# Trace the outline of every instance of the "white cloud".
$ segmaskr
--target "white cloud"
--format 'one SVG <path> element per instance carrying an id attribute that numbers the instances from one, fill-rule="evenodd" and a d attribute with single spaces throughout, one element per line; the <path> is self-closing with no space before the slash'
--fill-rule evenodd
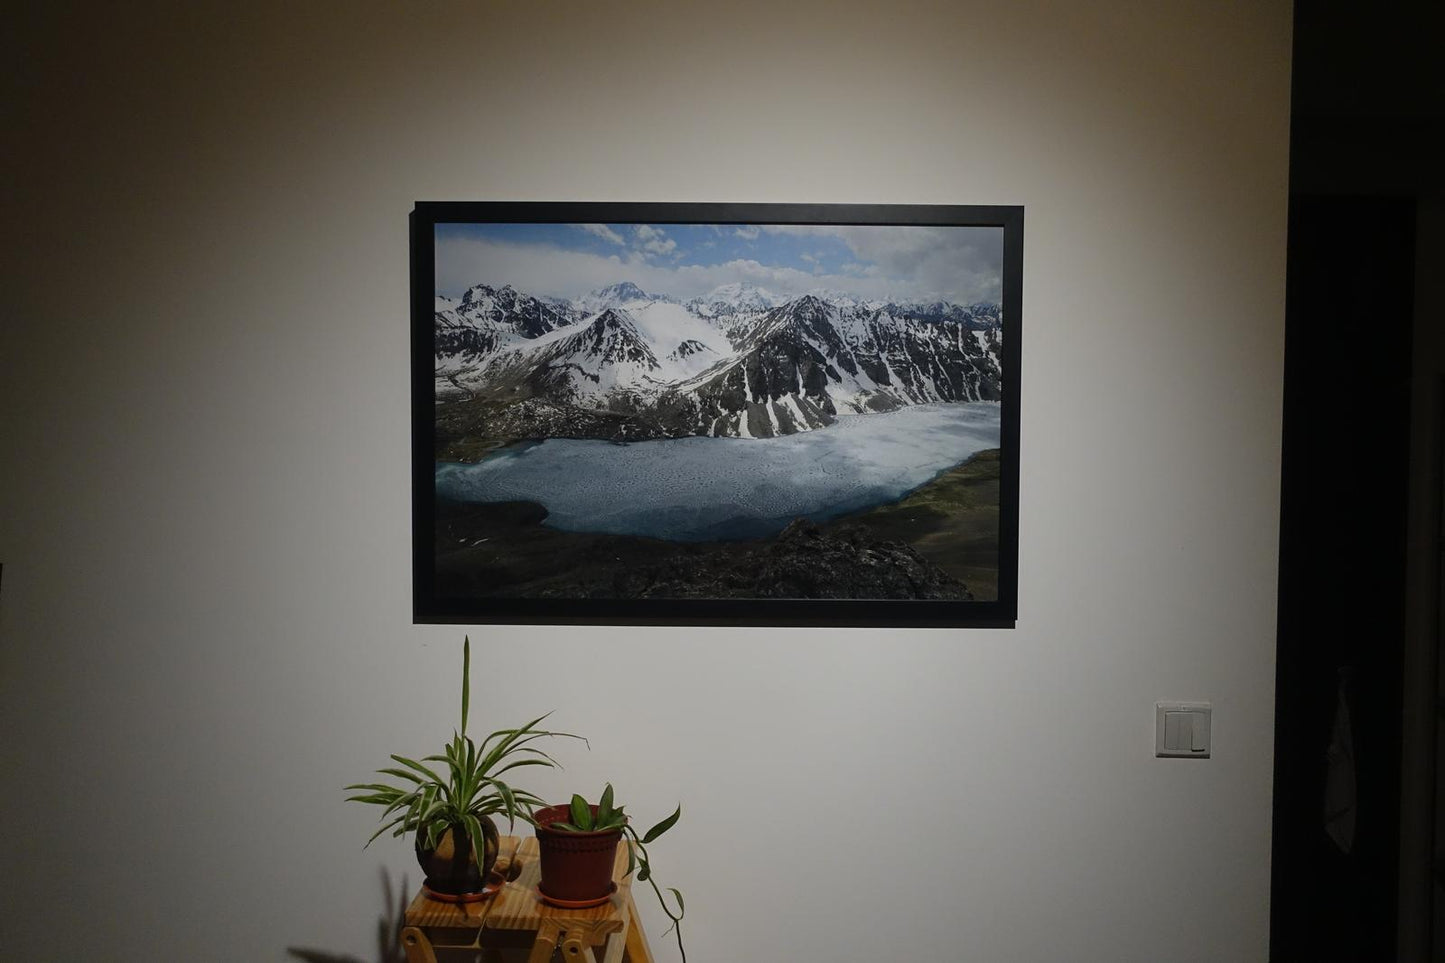
<path id="1" fill-rule="evenodd" d="M 627 242 L 623 237 L 603 224 L 577 224 L 572 226 L 618 246 L 625 246 Z"/>
<path id="2" fill-rule="evenodd" d="M 707 293 L 719 285 L 744 279 L 784 295 L 804 293 L 820 284 L 813 275 L 791 268 L 771 267 L 749 259 L 709 266 L 664 266 L 647 261 L 638 250 L 622 255 L 603 256 L 544 245 L 518 245 L 477 238 L 448 238 L 436 242 L 436 292 L 456 296 L 474 284 L 508 285 L 530 294 L 574 297 L 626 279 L 645 289 L 684 300 Z"/>
<path id="3" fill-rule="evenodd" d="M 677 251 L 676 241 L 668 237 L 663 229 L 658 228 L 645 224 L 634 225 L 633 232 L 634 238 L 633 242 L 635 250 L 639 251 L 643 257 L 665 256 Z M 680 257 L 683 252 L 678 252 Z"/>
<path id="4" fill-rule="evenodd" d="M 898 286 L 950 297 L 956 300 L 998 300 L 1001 296 L 1002 228 L 991 227 L 818 225 L 763 225 L 762 230 L 771 234 L 829 237 L 842 241 L 859 261 L 870 264 L 869 276 L 884 276 L 896 279 Z M 845 266 L 844 273 L 856 273 Z"/>
<path id="5" fill-rule="evenodd" d="M 962 303 L 1000 298 L 1001 229 L 869 228 L 801 226 L 770 226 L 762 229 L 775 233 L 811 234 L 841 238 L 858 258 L 827 274 L 816 259 L 808 271 L 746 259 L 708 266 L 676 264 L 683 253 L 665 231 L 648 225 L 636 225 L 627 239 L 630 249 L 605 256 L 539 244 L 523 245 L 473 238 L 444 238 L 436 245 L 436 290 L 454 296 L 476 283 L 507 284 L 532 294 L 572 297 L 627 279 L 645 289 L 684 300 L 704 294 L 724 283 L 746 280 L 786 298 L 822 288 L 844 292 L 863 299 L 910 299 L 940 297 Z"/>
<path id="6" fill-rule="evenodd" d="M 751 225 L 747 225 L 734 229 L 735 236 L 749 241 L 754 240 L 759 237 L 760 233 L 759 227 Z"/>

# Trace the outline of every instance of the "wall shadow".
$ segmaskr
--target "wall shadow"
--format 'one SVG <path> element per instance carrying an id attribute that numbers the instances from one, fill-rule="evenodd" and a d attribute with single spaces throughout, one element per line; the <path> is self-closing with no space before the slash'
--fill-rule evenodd
<path id="1" fill-rule="evenodd" d="M 377 954 L 374 963 L 406 963 L 406 954 L 400 938 L 407 905 L 408 879 L 403 875 L 399 886 L 394 889 L 388 871 L 383 867 L 380 874 L 384 901 L 383 912 L 376 924 Z M 342 955 L 312 948 L 298 947 L 286 947 L 289 955 L 306 963 L 368 963 L 350 955 Z"/>

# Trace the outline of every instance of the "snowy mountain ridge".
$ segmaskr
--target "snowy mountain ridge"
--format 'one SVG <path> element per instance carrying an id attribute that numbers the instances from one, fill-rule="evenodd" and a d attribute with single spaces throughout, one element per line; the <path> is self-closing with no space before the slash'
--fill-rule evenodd
<path id="1" fill-rule="evenodd" d="M 458 299 L 436 298 L 436 396 L 439 403 L 463 399 L 484 404 L 514 435 L 576 433 L 581 437 L 610 436 L 604 425 L 626 422 L 619 437 L 769 437 L 827 426 L 840 414 L 888 411 L 909 405 L 953 401 L 993 401 L 1001 398 L 1001 328 L 997 306 L 984 303 L 963 306 L 944 301 L 896 303 L 864 302 L 845 295 L 809 294 L 786 300 L 745 282 L 725 285 L 683 304 L 623 281 L 574 300 L 535 297 L 504 286 L 474 285 Z"/>

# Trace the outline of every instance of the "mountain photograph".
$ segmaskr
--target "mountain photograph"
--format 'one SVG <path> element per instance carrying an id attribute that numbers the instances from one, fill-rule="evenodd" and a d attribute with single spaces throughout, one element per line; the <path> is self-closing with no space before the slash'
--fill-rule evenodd
<path id="1" fill-rule="evenodd" d="M 438 223 L 434 228 L 433 386 L 436 586 L 446 597 L 533 599 L 922 599 L 990 601 L 998 594 L 1003 356 L 1002 227 L 834 225 Z"/>

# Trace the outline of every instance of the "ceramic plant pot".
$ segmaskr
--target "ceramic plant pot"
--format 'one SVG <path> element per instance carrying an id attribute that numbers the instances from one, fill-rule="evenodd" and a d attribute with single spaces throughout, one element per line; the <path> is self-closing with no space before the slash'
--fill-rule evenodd
<path id="1" fill-rule="evenodd" d="M 478 818 L 483 832 L 483 865 L 478 866 L 469 835 L 461 825 L 454 825 L 439 836 L 435 849 L 426 849 L 423 832 L 416 835 L 416 852 L 419 863 L 425 875 L 425 887 L 441 899 L 463 900 L 469 896 L 482 897 L 498 854 L 499 842 L 498 832 L 490 817 L 483 816 Z"/>
<path id="2" fill-rule="evenodd" d="M 592 832 L 572 832 L 548 828 L 552 822 L 570 822 L 570 807 L 565 804 L 538 809 L 535 813 L 541 880 L 539 888 L 543 899 L 553 904 L 573 907 L 581 905 L 596 905 L 606 901 L 615 888 L 612 878 L 618 844 L 622 836 L 622 828 Z M 596 805 L 590 807 L 595 818 Z"/>

